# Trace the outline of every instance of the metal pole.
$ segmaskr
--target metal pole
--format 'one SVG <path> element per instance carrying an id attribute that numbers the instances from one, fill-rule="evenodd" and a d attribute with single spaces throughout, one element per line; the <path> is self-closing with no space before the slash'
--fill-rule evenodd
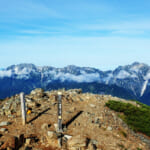
<path id="1" fill-rule="evenodd" d="M 60 92 L 58 92 L 58 131 L 60 134 L 63 130 L 62 129 L 62 93 Z"/>
<path id="2" fill-rule="evenodd" d="M 24 126 L 26 123 L 26 110 L 25 99 L 23 91 L 22 93 L 20 93 L 21 106 L 22 118 L 22 122 Z"/>

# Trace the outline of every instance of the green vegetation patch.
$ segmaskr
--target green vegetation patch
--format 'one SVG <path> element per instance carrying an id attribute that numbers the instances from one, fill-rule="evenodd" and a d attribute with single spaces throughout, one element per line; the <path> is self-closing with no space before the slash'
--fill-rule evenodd
<path id="1" fill-rule="evenodd" d="M 144 105 L 146 104 L 138 103 L 140 106 L 141 107 L 138 107 L 128 103 L 125 103 L 118 101 L 109 100 L 106 104 L 106 106 L 113 110 L 117 112 L 121 112 L 125 115 L 122 116 L 121 114 L 120 116 L 133 130 L 137 132 L 141 132 L 149 136 L 150 136 L 150 106 Z"/>

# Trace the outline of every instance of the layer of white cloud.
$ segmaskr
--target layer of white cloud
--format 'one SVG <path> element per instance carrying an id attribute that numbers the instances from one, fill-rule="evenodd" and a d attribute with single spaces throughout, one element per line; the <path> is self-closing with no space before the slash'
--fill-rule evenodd
<path id="1" fill-rule="evenodd" d="M 29 74 L 32 70 L 33 72 L 32 68 L 24 68 L 19 70 L 18 66 L 17 68 L 16 66 L 15 68 L 14 71 L 15 69 L 15 74 L 19 74 L 17 75 L 22 74 Z"/>
<path id="2" fill-rule="evenodd" d="M 79 83 L 84 82 L 95 82 L 100 81 L 100 77 L 98 73 L 93 73 L 87 74 L 89 73 L 82 72 L 82 74 L 78 75 L 76 75 L 68 73 L 60 73 L 62 72 L 56 73 L 55 71 L 51 71 L 53 72 L 49 72 L 53 75 L 54 80 L 61 80 L 62 82 L 67 81 L 74 81 Z"/>
<path id="3" fill-rule="evenodd" d="M 12 73 L 12 71 L 10 70 L 6 71 L 8 70 L 2 70 L 4 71 L 0 70 L 0 76 L 1 78 L 6 77 L 11 77 Z"/>
<path id="4" fill-rule="evenodd" d="M 123 70 L 121 70 L 117 76 L 116 77 L 116 78 L 121 79 L 127 78 L 131 75 L 129 73 Z"/>
<path id="5" fill-rule="evenodd" d="M 116 78 L 120 79 L 131 78 L 135 78 L 138 77 L 134 74 L 131 74 L 124 70 L 121 70 L 116 77 Z"/>
<path id="6" fill-rule="evenodd" d="M 11 76 L 16 75 L 16 78 L 19 79 L 25 79 L 29 78 L 29 75 L 32 70 L 27 68 L 24 68 L 20 70 L 19 69 L 18 67 L 15 67 L 14 70 L 9 69 L 11 70 L 4 70 L 6 69 L 0 70 L 0 76 L 1 78 L 6 77 L 13 77 Z"/>

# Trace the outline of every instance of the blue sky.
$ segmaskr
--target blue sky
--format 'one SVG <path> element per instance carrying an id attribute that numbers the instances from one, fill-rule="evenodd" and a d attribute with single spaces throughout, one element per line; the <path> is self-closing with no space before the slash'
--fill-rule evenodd
<path id="1" fill-rule="evenodd" d="M 47 65 L 58 67 L 62 67 L 73 64 L 80 66 L 84 66 L 95 67 L 104 70 L 113 69 L 120 65 L 125 65 L 137 61 L 146 63 L 150 65 L 150 0 L 80 0 L 14 0 L 0 0 L 0 68 L 3 68 L 13 64 L 26 63 L 33 63 L 40 66 Z"/>

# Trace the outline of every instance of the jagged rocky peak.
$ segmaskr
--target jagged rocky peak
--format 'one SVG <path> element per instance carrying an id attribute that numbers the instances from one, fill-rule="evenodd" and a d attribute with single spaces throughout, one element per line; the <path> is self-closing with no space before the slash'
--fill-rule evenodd
<path id="1" fill-rule="evenodd" d="M 148 75 L 146 74 L 150 72 L 150 66 L 147 65 L 143 63 L 135 62 L 134 63 L 130 64 L 132 65 L 120 66 L 113 71 L 113 75 L 123 79 L 126 78 L 144 78 L 144 76 Z"/>
<path id="2" fill-rule="evenodd" d="M 136 62 L 132 63 L 134 64 L 129 65 L 130 69 L 131 70 L 137 72 L 139 72 L 141 70 L 142 71 L 146 71 L 150 70 L 150 68 L 147 64 Z"/>
<path id="3" fill-rule="evenodd" d="M 25 63 L 23 64 L 13 65 L 8 67 L 5 69 L 1 70 L 0 75 L 1 78 L 6 77 L 14 78 L 15 80 L 15 78 L 18 79 L 26 79 L 30 78 L 31 75 L 29 74 L 34 73 L 38 73 L 38 68 L 33 64 L 29 64 Z"/>
<path id="4" fill-rule="evenodd" d="M 101 72 L 99 71 L 101 70 L 89 67 L 81 67 L 73 65 L 67 65 L 69 66 L 62 68 L 58 70 L 61 71 L 65 73 L 70 73 L 71 74 L 78 75 L 86 73 L 90 74 L 91 73 Z"/>
<path id="5" fill-rule="evenodd" d="M 40 70 L 39 71 L 43 72 L 47 71 L 51 71 L 56 70 L 56 68 L 51 66 L 45 66 L 41 67 L 36 67 Z"/>
<path id="6" fill-rule="evenodd" d="M 4 71 L 9 71 L 13 74 L 11 75 L 16 75 L 29 74 L 30 72 L 34 72 L 37 71 L 37 67 L 33 64 L 28 64 L 24 63 L 24 64 L 13 65 L 5 69 L 7 70 Z"/>
<path id="7" fill-rule="evenodd" d="M 73 65 L 69 65 L 63 68 L 58 69 L 59 72 L 68 73 L 77 75 L 81 74 L 81 72 L 80 74 L 81 68 L 77 66 Z"/>
<path id="8" fill-rule="evenodd" d="M 147 64 L 142 63 L 138 62 L 135 62 L 130 65 L 120 66 L 116 69 L 120 70 L 123 69 L 127 70 L 131 70 L 135 71 L 143 68 L 150 68 Z"/>
<path id="9" fill-rule="evenodd" d="M 139 66 L 137 67 L 147 66 L 145 63 L 135 62 L 130 65 L 132 66 Z"/>
<path id="10" fill-rule="evenodd" d="M 74 70 L 78 68 L 81 68 L 75 65 L 69 65 L 65 67 L 66 69 L 70 70 Z"/>
<path id="11" fill-rule="evenodd" d="M 129 75 L 127 76 L 131 75 L 131 77 L 134 77 L 130 74 L 143 73 L 143 75 L 147 75 L 146 74 L 150 69 L 150 67 L 144 63 L 134 62 L 133 64 L 124 66 L 120 66 L 113 71 L 104 71 L 104 72 L 94 68 L 88 67 L 79 67 L 74 65 L 70 65 L 66 67 L 62 68 L 56 68 L 48 66 L 40 67 L 36 66 L 33 64 L 29 64 L 25 63 L 23 64 L 13 65 L 9 67 L 4 70 L 0 70 L 3 71 L 11 71 L 13 73 L 17 74 L 21 74 L 33 72 L 46 72 L 55 71 L 57 73 L 61 72 L 62 73 L 68 73 L 76 75 L 76 76 L 81 74 L 88 73 L 88 74 L 97 73 L 101 74 L 102 77 L 109 76 L 112 72 L 113 76 L 117 76 L 121 71 L 121 75 L 124 74 Z"/>

